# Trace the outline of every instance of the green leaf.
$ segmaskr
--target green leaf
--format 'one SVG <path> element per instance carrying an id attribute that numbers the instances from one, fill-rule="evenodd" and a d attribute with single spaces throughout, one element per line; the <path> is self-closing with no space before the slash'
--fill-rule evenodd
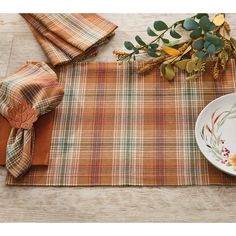
<path id="1" fill-rule="evenodd" d="M 169 43 L 165 43 L 165 45 L 169 47 L 173 47 L 177 45 L 182 44 L 180 40 L 175 40 L 171 41 Z"/>
<path id="2" fill-rule="evenodd" d="M 175 77 L 175 72 L 173 66 L 171 64 L 167 64 L 169 65 L 166 65 L 165 70 L 165 75 L 164 73 L 165 78 L 166 78 L 170 81 L 172 81 Z"/>
<path id="3" fill-rule="evenodd" d="M 165 76 L 165 70 L 166 64 L 162 63 L 160 66 L 160 72 L 162 76 Z"/>
<path id="4" fill-rule="evenodd" d="M 185 70 L 186 68 L 187 63 L 192 59 L 185 59 L 180 61 L 179 61 L 175 63 L 175 66 L 182 70 Z"/>
<path id="5" fill-rule="evenodd" d="M 147 53 L 149 56 L 154 57 L 158 57 L 159 55 L 154 51 L 150 48 L 148 48 Z"/>
<path id="6" fill-rule="evenodd" d="M 206 50 L 211 43 L 207 41 L 205 41 L 204 46 L 204 47 Z"/>
<path id="7" fill-rule="evenodd" d="M 216 28 L 216 26 L 212 21 L 210 24 L 209 31 L 211 31 Z"/>
<path id="8" fill-rule="evenodd" d="M 196 52 L 194 55 L 199 58 L 205 58 L 209 56 L 210 55 L 206 52 Z"/>
<path id="9" fill-rule="evenodd" d="M 170 42 L 169 39 L 163 38 L 160 39 L 164 42 L 162 43 L 166 43 L 165 44 Z"/>
<path id="10" fill-rule="evenodd" d="M 202 30 L 200 27 L 196 29 L 191 32 L 190 36 L 192 39 L 196 39 L 200 37 L 202 34 Z"/>
<path id="11" fill-rule="evenodd" d="M 188 73 L 192 73 L 193 72 L 196 65 L 196 62 L 193 60 L 189 60 L 191 61 L 187 62 L 186 66 L 186 70 Z"/>
<path id="12" fill-rule="evenodd" d="M 140 36 L 137 35 L 135 38 L 136 42 L 140 45 L 142 46 L 146 46 L 146 43 L 142 40 Z"/>
<path id="13" fill-rule="evenodd" d="M 133 50 L 134 46 L 131 42 L 127 41 L 125 41 L 124 44 L 125 48 L 129 50 Z"/>
<path id="14" fill-rule="evenodd" d="M 148 35 L 153 37 L 158 35 L 149 27 L 147 29 L 147 33 Z"/>
<path id="15" fill-rule="evenodd" d="M 223 40 L 222 40 L 218 37 L 217 36 L 212 34 L 213 33 L 206 33 L 205 39 L 210 42 L 210 43 L 215 45 L 216 46 L 223 46 L 224 44 Z"/>
<path id="16" fill-rule="evenodd" d="M 171 30 L 170 33 L 171 36 L 176 39 L 180 39 L 182 36 L 174 30 Z"/>
<path id="17" fill-rule="evenodd" d="M 196 40 L 193 44 L 193 46 L 192 44 L 193 49 L 200 51 L 204 46 L 204 41 L 205 43 L 204 39 L 198 39 L 200 40 Z"/>
<path id="18" fill-rule="evenodd" d="M 168 28 L 168 27 L 165 22 L 161 21 L 156 21 L 155 20 L 154 25 L 155 30 L 160 31 L 167 30 Z"/>
<path id="19" fill-rule="evenodd" d="M 207 47 L 207 51 L 210 55 L 211 54 L 215 53 L 216 49 L 215 45 L 211 44 Z"/>
<path id="20" fill-rule="evenodd" d="M 139 54 L 139 49 L 134 47 L 133 50 L 135 54 Z"/>
<path id="21" fill-rule="evenodd" d="M 218 51 L 223 48 L 224 44 L 224 41 L 222 40 L 217 44 L 219 45 L 215 45 L 216 47 L 216 51 Z"/>
<path id="22" fill-rule="evenodd" d="M 153 43 L 149 45 L 152 49 L 155 49 L 159 47 L 159 44 L 155 43 Z"/>
<path id="23" fill-rule="evenodd" d="M 202 29 L 207 32 L 208 31 L 210 31 L 213 27 L 214 29 L 215 24 L 210 21 L 208 16 L 204 16 L 199 20 L 199 24 Z"/>
<path id="24" fill-rule="evenodd" d="M 199 19 L 203 17 L 204 16 L 210 17 L 209 16 L 207 13 L 198 13 L 196 16 L 197 19 Z"/>
<path id="25" fill-rule="evenodd" d="M 193 18 L 186 18 L 184 21 L 183 26 L 186 30 L 190 31 L 191 30 L 197 29 L 199 25 Z"/>

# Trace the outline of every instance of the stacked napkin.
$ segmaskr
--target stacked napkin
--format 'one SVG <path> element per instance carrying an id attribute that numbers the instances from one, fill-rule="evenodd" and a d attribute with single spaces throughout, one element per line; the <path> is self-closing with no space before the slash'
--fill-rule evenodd
<path id="1" fill-rule="evenodd" d="M 97 54 L 97 48 L 101 45 L 109 41 L 114 34 L 114 30 L 118 27 L 116 25 L 96 14 L 21 14 L 29 24 L 31 29 L 37 40 L 45 52 L 53 66 L 64 64 L 74 60 L 80 61 Z"/>
<path id="2" fill-rule="evenodd" d="M 45 62 L 29 62 L 15 73 L 7 78 L 0 80 L 0 114 L 7 119 L 12 128 L 8 140 L 6 150 L 6 167 L 13 177 L 19 177 L 28 170 L 32 163 L 32 155 L 34 151 L 35 130 L 33 124 L 37 121 L 38 117 L 51 111 L 61 102 L 64 93 L 62 88 L 59 84 L 55 73 Z"/>

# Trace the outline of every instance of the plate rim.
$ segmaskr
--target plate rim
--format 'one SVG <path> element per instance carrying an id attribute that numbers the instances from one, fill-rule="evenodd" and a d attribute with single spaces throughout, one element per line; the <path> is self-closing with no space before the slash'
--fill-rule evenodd
<path id="1" fill-rule="evenodd" d="M 220 100 L 224 99 L 224 98 L 232 96 L 236 96 L 236 92 L 234 92 L 232 93 L 226 94 L 219 97 L 215 99 L 210 102 L 202 109 L 197 118 L 195 124 L 195 137 L 197 145 L 199 149 L 203 155 L 206 159 L 208 161 L 215 167 L 221 171 L 227 174 L 235 177 L 236 176 L 236 172 L 235 170 L 235 174 L 231 172 L 227 171 L 227 169 L 223 169 L 204 154 L 205 151 L 200 147 L 200 143 L 199 139 L 200 139 L 199 131 L 200 119 L 204 113 L 212 104 L 216 103 Z"/>

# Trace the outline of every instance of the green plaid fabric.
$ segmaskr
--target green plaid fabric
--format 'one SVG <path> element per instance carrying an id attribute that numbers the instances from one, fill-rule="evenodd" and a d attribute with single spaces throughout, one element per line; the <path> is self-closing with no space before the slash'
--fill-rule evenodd
<path id="1" fill-rule="evenodd" d="M 77 63 L 60 67 L 57 72 L 61 84 L 65 90 L 64 101 L 56 108 L 50 155 L 50 161 L 47 169 L 33 167 L 28 174 L 19 179 L 15 179 L 8 175 L 7 184 L 14 185 L 61 186 L 96 186 L 100 185 L 119 186 L 197 185 L 208 185 L 212 184 L 231 185 L 236 184 L 236 178 L 225 174 L 213 167 L 201 154 L 197 146 L 194 135 L 194 128 L 196 119 L 200 111 L 212 100 L 222 95 L 233 92 L 236 90 L 235 61 L 231 61 L 226 72 L 221 80 L 213 80 L 211 74 L 211 65 L 208 65 L 208 72 L 203 75 L 196 81 L 185 81 L 186 75 L 176 71 L 177 77 L 174 82 L 169 82 L 160 76 L 159 67 L 145 76 L 136 74 L 136 64 L 98 63 Z"/>

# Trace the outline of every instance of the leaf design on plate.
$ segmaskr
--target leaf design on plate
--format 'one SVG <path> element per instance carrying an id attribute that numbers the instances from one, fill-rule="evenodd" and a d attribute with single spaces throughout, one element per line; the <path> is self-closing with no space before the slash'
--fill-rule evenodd
<path id="1" fill-rule="evenodd" d="M 8 115 L 7 119 L 12 127 L 15 128 L 30 129 L 35 121 L 38 119 L 39 112 L 38 110 L 33 108 L 24 100 L 20 101 L 22 102 L 13 105 L 8 108 Z"/>
<path id="2" fill-rule="evenodd" d="M 200 133 L 201 136 L 204 141 L 206 146 L 215 158 L 217 161 L 221 161 L 221 163 L 227 166 L 233 166 L 232 161 L 232 156 L 228 156 L 230 155 L 230 149 L 229 151 L 227 147 L 225 147 L 225 140 L 222 140 L 222 134 L 220 131 L 220 129 L 226 121 L 226 120 L 236 118 L 236 103 L 234 103 L 231 107 L 231 109 L 227 110 L 224 111 L 219 113 L 217 108 L 211 115 L 209 122 L 211 124 L 204 124 Z M 236 171 L 236 153 L 234 156 L 234 161 L 235 169 Z"/>

